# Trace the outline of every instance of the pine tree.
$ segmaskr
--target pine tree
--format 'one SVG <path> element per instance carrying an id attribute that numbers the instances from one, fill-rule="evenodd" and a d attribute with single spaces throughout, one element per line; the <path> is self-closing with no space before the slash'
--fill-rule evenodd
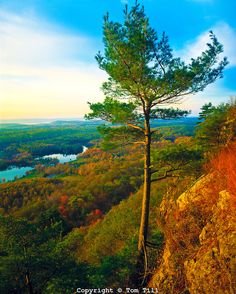
<path id="1" fill-rule="evenodd" d="M 138 245 L 139 259 L 143 261 L 148 234 L 148 227 L 149 207 L 152 176 L 156 171 L 152 168 L 151 159 L 151 143 L 153 134 L 157 131 L 150 126 L 153 119 L 168 119 L 186 116 L 188 111 L 163 107 L 180 101 L 183 97 L 203 90 L 206 86 L 222 76 L 222 72 L 227 63 L 226 57 L 218 63 L 218 55 L 223 51 L 223 47 L 212 32 L 210 32 L 210 42 L 206 51 L 196 58 L 191 60 L 191 64 L 186 64 L 179 58 L 173 56 L 166 34 L 158 35 L 151 26 L 142 6 L 138 2 L 129 10 L 126 5 L 124 12 L 124 24 L 111 21 L 108 14 L 104 17 L 103 33 L 104 37 L 104 55 L 100 51 L 96 56 L 99 67 L 109 75 L 108 81 L 103 84 L 103 90 L 106 97 L 103 103 L 89 103 L 91 111 L 86 117 L 90 119 L 99 118 L 118 125 L 113 129 L 116 134 L 120 125 L 122 131 L 134 133 L 141 139 L 135 142 L 143 145 L 144 163 L 144 176 L 142 210 Z"/>

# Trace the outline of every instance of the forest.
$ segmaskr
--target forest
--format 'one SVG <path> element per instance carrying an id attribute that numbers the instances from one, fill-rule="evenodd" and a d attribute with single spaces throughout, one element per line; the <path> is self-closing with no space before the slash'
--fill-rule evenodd
<path id="1" fill-rule="evenodd" d="M 0 203 L 1 223 L 0 238 L 1 264 L 0 271 L 1 281 L 0 288 L 3 293 L 14 293 L 27 292 L 27 282 L 26 277 L 28 274 L 34 293 L 70 293 L 79 287 L 91 288 L 122 287 L 132 286 L 132 276 L 135 271 L 140 209 L 140 203 L 142 196 L 142 147 L 133 145 L 119 146 L 110 150 L 104 150 L 103 140 L 98 140 L 74 162 L 52 166 L 37 165 L 33 176 L 0 185 Z M 230 161 L 235 162 L 235 102 L 214 107 L 203 106 L 201 115 L 195 124 L 194 135 L 190 136 L 183 123 L 175 128 L 186 129 L 186 135 L 181 133 L 172 140 L 165 138 L 166 130 L 163 126 L 163 138 L 154 141 L 152 154 L 153 164 L 159 168 L 160 174 L 164 174 L 169 165 L 176 169 L 174 176 L 155 182 L 152 187 L 149 232 L 149 242 L 156 245 L 148 247 L 149 262 L 148 267 L 148 281 L 159 288 L 165 289 L 162 293 L 166 293 L 171 285 L 157 284 L 154 278 L 150 281 L 156 270 L 162 263 L 163 252 L 172 235 L 180 239 L 179 244 L 175 249 L 181 254 L 191 254 L 191 250 L 200 248 L 197 231 L 202 229 L 208 222 L 211 213 L 204 211 L 208 206 L 212 207 L 217 200 L 217 192 L 226 189 L 230 194 L 232 204 L 235 200 L 235 165 L 227 165 Z M 179 196 L 202 175 L 214 173 L 214 186 L 210 181 L 208 188 L 212 196 L 192 207 L 180 213 L 176 207 Z M 188 279 L 183 274 L 174 286 L 176 293 L 181 293 Z M 181 230 L 174 233 L 177 224 L 183 226 L 189 222 L 191 235 L 183 237 Z M 184 269 L 183 259 L 178 267 L 171 265 L 178 274 Z M 191 246 L 182 244 L 192 237 Z M 47 178 L 51 173 L 54 178 Z M 233 246 L 233 240 L 228 246 Z"/>
<path id="2" fill-rule="evenodd" d="M 53 163 L 51 161 L 40 158 L 44 156 L 58 153 L 65 154 L 77 154 L 82 152 L 84 146 L 92 146 L 94 141 L 98 140 L 101 136 L 97 128 L 104 125 L 104 121 L 85 121 L 56 121 L 49 124 L 34 125 L 12 124 L 1 123 L 0 146 L 0 171 L 8 168 L 12 166 L 34 166 L 41 163 L 48 164 Z M 195 117 L 189 117 L 174 123 L 171 121 L 160 120 L 158 123 L 158 127 L 165 128 L 165 137 L 174 140 L 175 137 L 182 134 L 193 135 L 193 128 L 197 120 Z M 155 125 L 155 121 L 153 121 L 153 125 Z"/>
<path id="3" fill-rule="evenodd" d="M 90 109 L 82 121 L 58 121 L 45 125 L 2 124 L 0 138 L 0 168 L 3 170 L 13 166 L 33 166 L 32 170 L 23 177 L 7 182 L 0 183 L 0 293 L 62 293 L 85 293 L 87 289 L 94 289 L 94 293 L 105 293 L 106 288 L 112 293 L 146 293 L 176 294 L 201 293 L 226 293 L 231 294 L 236 292 L 236 250 L 236 101 L 234 96 L 226 102 L 218 104 L 208 101 L 202 105 L 198 117 L 190 117 L 191 111 L 174 107 L 182 102 L 183 97 L 201 92 L 209 85 L 221 78 L 228 61 L 226 57 L 222 57 L 223 47 L 213 32 L 209 32 L 209 40 L 204 51 L 187 63 L 174 56 L 165 32 L 159 36 L 151 26 L 142 6 L 136 1 L 133 7 L 124 9 L 124 23 L 111 21 L 109 14 L 104 16 L 103 31 L 104 53 L 98 52 L 96 58 L 99 68 L 108 74 L 108 80 L 101 85 L 105 96 L 103 101 L 88 103 Z M 37 158 L 55 153 L 68 154 L 78 154 L 75 160 L 64 163 Z M 83 146 L 89 147 L 83 152 Z"/>
<path id="4" fill-rule="evenodd" d="M 11 166 L 33 166 L 39 162 L 36 158 L 56 153 L 69 154 L 76 154 L 82 152 L 84 144 L 90 146 L 90 142 L 99 138 L 99 135 L 96 126 L 102 123 L 98 122 L 85 123 L 81 121 L 70 122 L 56 121 L 52 123 L 41 125 L 5 124 L 1 124 L 0 145 L 0 170 L 3 170 Z"/>

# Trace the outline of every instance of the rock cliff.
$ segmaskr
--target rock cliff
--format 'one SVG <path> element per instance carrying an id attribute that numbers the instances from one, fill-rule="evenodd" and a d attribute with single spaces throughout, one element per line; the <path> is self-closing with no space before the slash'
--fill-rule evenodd
<path id="1" fill-rule="evenodd" d="M 161 264 L 154 274 L 148 286 L 158 288 L 159 293 L 169 293 L 218 294 L 236 293 L 236 226 L 235 201 L 235 195 L 225 190 L 220 190 L 217 183 L 218 179 L 213 172 L 211 174 L 201 178 L 175 201 L 170 199 L 164 198 L 160 207 L 158 224 L 162 229 L 165 235 L 165 245 L 164 252 Z"/>

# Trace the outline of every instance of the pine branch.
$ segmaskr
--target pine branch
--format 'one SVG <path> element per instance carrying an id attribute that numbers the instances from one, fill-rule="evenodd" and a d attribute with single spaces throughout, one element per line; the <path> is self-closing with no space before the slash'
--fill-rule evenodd
<path id="1" fill-rule="evenodd" d="M 156 244 L 152 242 L 146 241 L 146 246 L 152 248 L 156 249 L 160 249 L 160 245 Z"/>
<path id="2" fill-rule="evenodd" d="M 159 177 L 155 179 L 152 179 L 151 182 L 155 182 L 171 177 L 179 177 L 179 176 L 171 174 L 168 174 L 175 171 L 180 170 L 179 166 L 178 168 L 175 168 L 165 171 L 164 175 Z M 156 170 L 155 172 L 157 172 Z"/>
<path id="3" fill-rule="evenodd" d="M 130 123 L 126 123 L 126 125 L 133 128 L 138 130 L 142 132 L 144 132 L 144 129 L 142 127 L 135 125 L 134 125 Z"/>

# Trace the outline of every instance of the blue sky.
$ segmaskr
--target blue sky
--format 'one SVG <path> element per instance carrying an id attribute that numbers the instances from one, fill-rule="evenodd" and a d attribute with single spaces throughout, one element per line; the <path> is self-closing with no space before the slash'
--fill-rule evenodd
<path id="1" fill-rule="evenodd" d="M 102 82 L 106 79 L 106 74 L 98 69 L 94 56 L 98 50 L 103 50 L 102 37 L 102 17 L 108 11 L 112 20 L 122 21 L 124 4 L 132 5 L 135 1 L 118 0 L 0 0 L 0 115 L 2 119 L 58 117 L 79 117 L 88 111 L 87 101 L 100 101 L 104 98 L 100 88 Z M 236 86 L 235 82 L 236 70 L 236 21 L 235 17 L 236 1 L 230 0 L 142 0 L 146 13 L 149 17 L 151 24 L 159 33 L 166 32 L 168 36 L 175 55 L 181 57 L 186 61 L 200 54 L 209 40 L 208 35 L 209 30 L 213 30 L 224 46 L 225 50 L 224 54 L 229 58 L 230 64 L 225 71 L 224 78 L 211 85 L 203 92 L 184 99 L 182 108 L 192 110 L 193 115 L 196 115 L 203 104 L 210 101 L 215 104 L 228 101 L 231 96 L 236 96 Z"/>

